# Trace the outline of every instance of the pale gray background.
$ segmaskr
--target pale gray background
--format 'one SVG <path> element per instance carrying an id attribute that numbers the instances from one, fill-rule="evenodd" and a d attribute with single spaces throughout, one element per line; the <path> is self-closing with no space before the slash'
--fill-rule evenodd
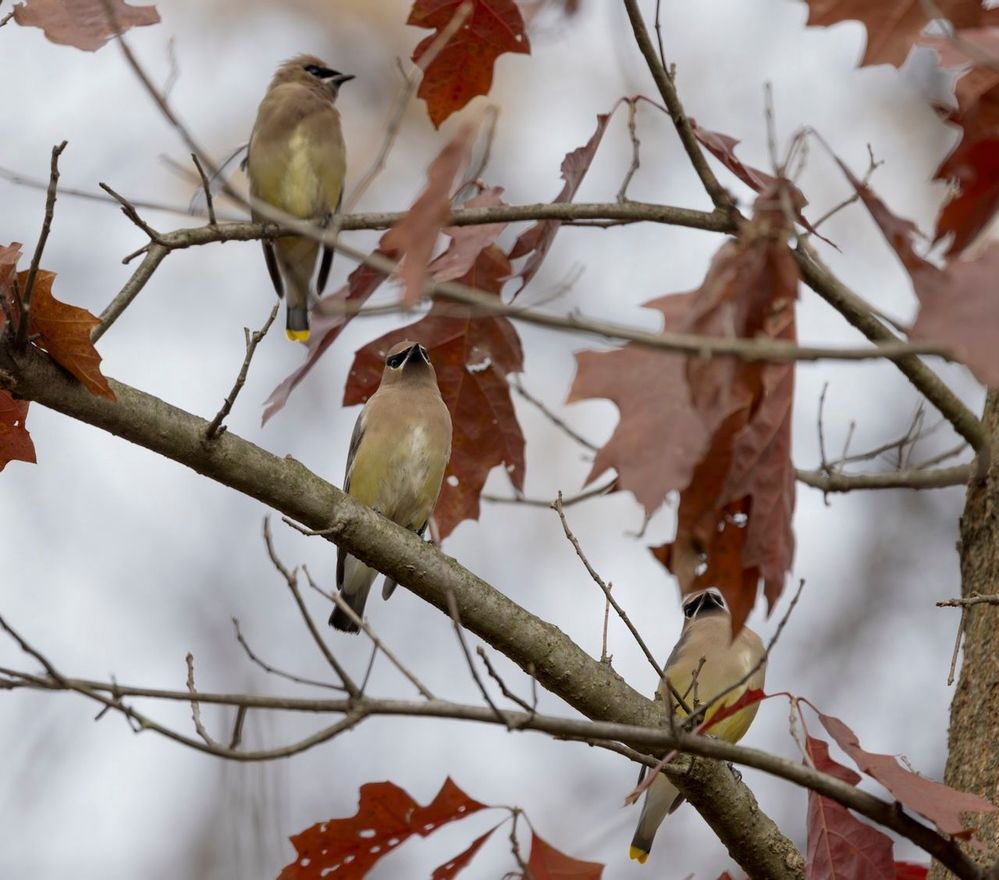
<path id="1" fill-rule="evenodd" d="M 74 696 L 0 692 L 0 878 L 269 878 L 293 857 L 286 837 L 321 819 L 353 813 L 360 783 L 391 778 L 425 803 L 448 774 L 483 802 L 522 805 L 545 838 L 575 856 L 607 862 L 606 877 L 715 877 L 730 862 L 701 819 L 688 807 L 664 825 L 645 873 L 625 857 L 637 810 L 620 807 L 636 773 L 622 758 L 585 747 L 453 722 L 379 720 L 301 757 L 265 766 L 228 765 L 147 734 L 136 737 L 116 715 L 93 724 L 94 707 Z M 180 688 L 186 651 L 194 651 L 201 689 L 292 690 L 248 664 L 230 633 L 233 614 L 265 659 L 316 677 L 326 672 L 262 546 L 260 505 L 149 452 L 33 405 L 29 419 L 39 465 L 11 464 L 0 478 L 0 533 L 3 537 L 2 613 L 68 674 Z M 958 615 L 932 605 L 959 590 L 955 540 L 962 490 L 832 497 L 800 487 L 794 577 L 808 580 L 804 597 L 772 661 L 767 688 L 804 694 L 851 723 L 869 749 L 905 754 L 921 772 L 942 774 L 950 692 L 944 684 Z M 956 136 L 929 111 L 916 80 L 887 67 L 855 70 L 865 40 L 859 25 L 805 30 L 806 6 L 783 0 L 706 0 L 698 5 L 665 3 L 664 37 L 686 107 L 702 124 L 740 138 L 745 160 L 767 165 L 763 83 L 772 81 L 781 143 L 800 125 L 813 125 L 857 171 L 866 167 L 868 141 L 884 162 L 874 184 L 893 208 L 929 229 L 945 189 L 927 181 Z M 308 50 L 359 76 L 341 96 L 353 184 L 377 147 L 397 88 L 396 56 L 407 57 L 424 32 L 404 26 L 407 2 L 171 2 L 159 3 L 163 24 L 129 33 L 129 41 L 160 84 L 166 80 L 171 40 L 181 72 L 170 101 L 202 142 L 218 156 L 244 140 L 274 66 L 289 55 Z M 187 154 L 112 45 L 93 55 L 48 43 L 39 31 L 10 24 L 0 32 L 4 133 L 0 165 L 44 178 L 53 142 L 70 140 L 61 164 L 64 183 L 94 189 L 100 179 L 131 197 L 183 205 L 192 191 L 159 158 Z M 589 0 L 573 21 L 543 15 L 531 29 L 534 55 L 500 58 L 490 99 L 502 108 L 487 181 L 505 186 L 511 204 L 554 197 L 561 157 L 591 136 L 596 116 L 623 94 L 655 93 L 619 3 Z M 173 254 L 100 346 L 106 373 L 201 415 L 214 415 L 243 358 L 243 327 L 262 324 L 273 296 L 257 243 L 216 245 Z M 568 294 L 551 305 L 654 329 L 658 318 L 638 307 L 649 298 L 697 286 L 720 236 L 649 224 L 608 230 L 564 229 L 527 296 L 541 299 L 579 267 L 584 272 Z M 484 505 L 481 521 L 461 525 L 444 549 L 494 585 L 598 654 L 603 603 L 548 510 Z M 260 429 L 260 403 L 302 356 L 275 331 L 263 342 L 229 424 L 234 431 L 278 454 L 291 454 L 338 484 L 356 411 L 339 405 L 352 352 L 401 319 L 373 318 L 354 322 L 278 417 Z M 673 508 L 660 511 L 640 540 L 641 508 L 624 493 L 570 509 L 570 519 L 592 560 L 662 656 L 680 629 L 675 585 L 645 549 L 673 536 Z M 794 436 L 796 464 L 817 464 L 816 401 L 826 381 L 829 449 L 840 449 L 850 419 L 857 422 L 854 450 L 882 442 L 904 431 L 918 398 L 892 365 L 803 365 L 798 372 Z M 64 197 L 60 201 L 43 265 L 59 273 L 55 295 L 98 313 L 130 275 L 119 260 L 144 238 L 114 207 Z M 389 605 L 372 600 L 369 619 L 438 694 L 479 701 L 446 619 L 401 589 Z M 908 282 L 862 209 L 854 206 L 824 229 L 843 251 L 822 250 L 844 280 L 893 316 L 911 320 L 915 306 Z M 641 108 L 642 165 L 629 193 L 637 199 L 709 207 L 665 117 Z M 415 103 L 387 169 L 360 207 L 370 210 L 403 209 L 455 120 L 436 133 Z M 589 468 L 578 448 L 518 400 L 528 444 L 527 492 L 541 498 L 578 490 Z M 559 407 L 573 376 L 572 351 L 601 346 L 600 340 L 523 327 L 527 388 Z M 425 876 L 500 817 L 486 813 L 405 846 L 372 873 L 380 878 Z M 612 200 L 631 156 L 624 113 L 619 110 L 578 199 Z M 0 239 L 34 246 L 43 210 L 44 193 L 3 183 Z M 804 792 L 747 770 L 762 807 L 803 844 Z M 798 315 L 801 339 L 826 344 L 859 342 L 844 321 L 806 288 Z M 813 145 L 801 183 L 816 217 L 848 192 L 831 160 Z M 307 562 L 326 585 L 333 579 L 333 550 L 275 524 L 277 547 L 287 563 Z M 796 758 L 784 704 L 775 700 L 763 709 L 745 742 Z M 611 622 L 613 665 L 635 686 L 651 694 L 654 676 L 620 625 Z M 563 408 L 575 428 L 601 443 L 612 432 L 618 413 L 607 401 Z M 247 725 L 250 744 L 272 746 L 306 730 L 304 721 L 255 714 Z M 504 833 L 497 833 L 466 876 L 497 878 L 513 867 Z M 365 640 L 330 637 L 343 660 L 360 675 L 369 652 Z M 379 660 L 373 692 L 406 697 L 413 690 Z M 977 409 L 982 394 L 963 369 L 941 373 Z M 154 707 L 157 717 L 191 731 L 188 706 Z M 9 642 L 0 640 L 0 663 L 35 668 Z M 193 222 L 188 217 L 147 213 L 164 230 Z M 776 625 L 759 607 L 751 622 L 766 637 Z M 206 719 L 221 737 L 229 722 L 207 710 Z M 338 257 L 331 290 L 352 267 Z M 488 490 L 508 492 L 505 476 L 496 471 Z M 543 697 L 544 710 L 570 712 L 558 699 Z M 748 200 L 742 185 L 720 170 L 723 182 Z M 954 442 L 946 428 L 925 449 Z M 374 236 L 352 233 L 351 245 L 369 245 Z M 390 303 L 396 292 L 388 286 L 373 302 Z M 524 678 L 500 663 L 523 692 Z M 317 617 L 329 609 L 310 594 Z"/>

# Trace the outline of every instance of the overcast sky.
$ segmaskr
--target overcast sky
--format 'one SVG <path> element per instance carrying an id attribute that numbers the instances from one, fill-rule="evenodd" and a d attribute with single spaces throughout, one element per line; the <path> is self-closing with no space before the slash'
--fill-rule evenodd
<path id="1" fill-rule="evenodd" d="M 94 723 L 95 708 L 76 696 L 0 692 L 0 828 L 0 876 L 230 880 L 273 877 L 294 855 L 287 837 L 320 820 L 354 813 L 359 784 L 389 778 L 426 803 L 448 775 L 481 802 L 523 806 L 542 837 L 575 856 L 607 863 L 606 877 L 715 878 L 730 862 L 694 810 L 684 807 L 662 827 L 645 873 L 626 856 L 638 809 L 621 807 L 637 773 L 623 758 L 591 748 L 454 722 L 379 719 L 293 760 L 262 766 L 224 764 L 147 733 L 137 736 L 114 714 Z M 327 673 L 260 541 L 263 507 L 149 452 L 33 405 L 28 416 L 39 465 L 11 464 L 0 477 L 1 613 L 67 674 L 182 689 L 185 653 L 194 652 L 201 689 L 314 694 L 265 675 L 247 661 L 231 635 L 234 615 L 254 649 L 270 663 L 316 678 Z M 962 490 L 832 497 L 799 486 L 793 578 L 807 580 L 802 600 L 772 659 L 767 688 L 797 692 L 851 723 L 868 749 L 903 754 L 924 774 L 942 775 L 950 694 L 945 681 L 958 616 L 932 603 L 960 591 L 955 543 Z M 790 0 L 706 0 L 698 4 L 664 4 L 663 36 L 687 110 L 702 124 L 741 139 L 744 160 L 767 166 L 764 83 L 772 82 L 779 143 L 803 125 L 812 125 L 857 172 L 867 167 L 867 143 L 882 162 L 873 186 L 897 212 L 930 229 L 944 189 L 927 181 L 956 136 L 929 111 L 916 80 L 887 67 L 854 70 L 865 40 L 859 25 L 805 30 L 806 6 Z M 178 66 L 170 101 L 203 145 L 220 157 L 245 140 L 273 67 L 292 54 L 311 51 L 356 77 L 340 97 L 349 155 L 348 193 L 379 145 L 399 82 L 396 65 L 425 33 L 404 26 L 407 2 L 271 2 L 160 2 L 161 25 L 129 33 L 129 42 L 160 84 Z M 0 31 L 0 71 L 6 83 L 0 166 L 44 178 L 53 142 L 70 141 L 61 163 L 64 184 L 96 191 L 98 180 L 135 199 L 184 205 L 193 190 L 162 159 L 186 160 L 183 145 L 140 87 L 113 44 L 93 55 L 48 43 L 39 31 L 10 24 Z M 548 200 L 560 190 L 559 164 L 621 95 L 655 92 L 618 3 L 587 0 L 574 20 L 544 17 L 531 32 L 533 55 L 501 57 L 489 100 L 502 108 L 486 181 L 504 187 L 510 204 Z M 243 359 L 243 327 L 261 325 L 274 297 L 257 243 L 231 243 L 173 253 L 99 346 L 106 374 L 205 417 L 215 414 Z M 526 296 L 538 302 L 570 278 L 572 290 L 548 306 L 656 329 L 659 319 L 640 303 L 699 285 L 719 235 L 651 225 L 563 230 Z M 480 521 L 462 524 L 443 549 L 599 657 L 603 600 L 547 509 L 485 504 Z M 355 410 L 340 406 L 352 352 L 400 321 L 399 317 L 355 320 L 277 418 L 260 428 L 261 403 L 302 355 L 276 331 L 264 339 L 229 422 L 231 430 L 340 484 Z M 638 539 L 643 513 L 631 495 L 619 494 L 570 508 L 569 519 L 588 555 L 662 657 L 681 627 L 676 585 L 645 549 L 673 538 L 674 508 L 666 506 Z M 826 446 L 838 453 L 853 421 L 852 450 L 869 449 L 906 431 L 918 396 L 890 364 L 805 364 L 798 369 L 793 440 L 797 466 L 818 464 L 816 405 L 826 382 Z M 113 206 L 61 197 L 43 265 L 58 273 L 55 295 L 98 314 L 131 274 L 120 260 L 144 238 Z M 367 612 L 377 630 L 437 693 L 459 700 L 480 701 L 447 619 L 401 589 L 388 604 L 373 597 Z M 892 317 L 911 320 L 915 305 L 908 282 L 865 213 L 854 205 L 823 229 L 841 251 L 820 247 L 841 278 Z M 618 411 L 604 400 L 562 406 L 573 376 L 572 351 L 605 347 L 599 340 L 520 326 L 526 356 L 523 383 L 595 443 L 610 437 Z M 635 199 L 709 208 L 665 117 L 640 109 L 642 163 L 629 192 Z M 421 188 L 425 168 L 457 120 L 436 133 L 414 103 L 387 168 L 359 206 L 365 210 L 403 210 Z M 542 499 L 579 490 L 590 466 L 578 447 L 517 399 L 527 441 L 527 492 Z M 425 876 L 499 819 L 489 813 L 403 846 L 371 874 L 377 878 Z M 578 200 L 613 200 L 631 158 L 625 114 L 617 113 Z M 30 254 L 43 213 L 44 193 L 0 181 L 0 244 L 20 240 Z M 787 784 L 745 771 L 762 807 L 802 845 L 805 794 Z M 857 343 L 858 335 L 806 287 L 799 309 L 799 337 L 814 344 Z M 800 181 L 815 218 L 847 195 L 847 184 L 815 143 Z M 288 565 L 303 563 L 328 587 L 335 577 L 332 547 L 285 528 L 274 523 L 277 549 Z M 744 742 L 797 759 L 784 704 L 766 704 Z M 613 665 L 635 687 L 651 695 L 655 677 L 623 627 L 611 621 Z M 248 745 L 276 746 L 322 722 L 254 714 L 247 724 Z M 496 834 L 466 876 L 497 877 L 514 867 L 505 834 Z M 348 668 L 362 675 L 369 651 L 364 639 L 329 636 Z M 371 686 L 378 695 L 409 697 L 413 689 L 379 659 Z M 193 734 L 189 706 L 146 706 L 158 718 Z M 940 372 L 977 409 L 983 396 L 964 370 Z M 34 669 L 9 641 L 0 640 L 0 664 Z M 146 219 L 165 231 L 196 220 L 150 211 Z M 768 619 L 759 606 L 750 622 L 766 639 L 788 600 Z M 921 447 L 928 453 L 956 442 L 944 427 Z M 206 721 L 222 738 L 231 718 L 206 710 Z M 526 679 L 496 656 L 510 684 L 526 692 Z M 331 291 L 352 267 L 342 256 L 335 261 Z M 486 488 L 500 495 L 511 489 L 498 470 Z M 544 694 L 542 709 L 572 714 L 561 701 Z M 749 192 L 720 170 L 724 183 L 748 202 Z M 317 619 L 329 614 L 321 597 L 308 596 Z M 388 284 L 373 302 L 389 304 L 398 293 Z M 350 244 L 370 246 L 372 234 L 350 233 Z"/>

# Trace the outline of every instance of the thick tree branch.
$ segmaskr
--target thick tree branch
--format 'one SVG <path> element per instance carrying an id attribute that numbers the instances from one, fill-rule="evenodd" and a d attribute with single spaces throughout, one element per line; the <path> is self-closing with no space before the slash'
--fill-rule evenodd
<path id="1" fill-rule="evenodd" d="M 858 490 L 899 489 L 923 489 L 942 488 L 966 484 L 972 472 L 971 465 L 959 465 L 953 467 L 933 469 L 922 469 L 914 468 L 883 473 L 852 474 L 835 472 L 796 470 L 796 477 L 799 482 L 827 493 L 837 493 Z"/>
<path id="2" fill-rule="evenodd" d="M 558 628 L 534 616 L 430 545 L 350 498 L 290 457 L 282 459 L 227 431 L 210 444 L 204 442 L 205 421 L 131 387 L 111 381 L 117 402 L 93 396 L 36 350 L 16 358 L 7 345 L 0 345 L 0 385 L 13 393 L 134 442 L 258 500 L 313 529 L 328 530 L 328 537 L 352 555 L 385 573 L 447 614 L 447 593 L 453 593 L 461 618 L 470 630 L 537 678 L 539 682 L 590 719 L 654 728 L 665 724 L 665 708 L 633 690 L 615 671 L 586 654 Z M 758 811 L 749 790 L 735 781 L 724 765 L 694 761 L 689 771 L 669 770 L 679 788 L 706 818 L 737 861 L 754 878 L 801 877 L 801 870 L 789 870 L 788 864 L 800 865 L 800 855 L 769 817 Z"/>

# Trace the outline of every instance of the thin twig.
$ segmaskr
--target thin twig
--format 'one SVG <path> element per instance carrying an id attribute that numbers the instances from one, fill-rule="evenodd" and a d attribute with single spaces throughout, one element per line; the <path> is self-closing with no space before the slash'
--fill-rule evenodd
<path id="1" fill-rule="evenodd" d="M 559 516 L 566 538 L 570 543 L 592 579 L 600 588 L 604 594 L 607 602 L 612 606 L 619 617 L 631 633 L 657 675 L 658 679 L 663 679 L 663 671 L 645 642 L 627 614 L 612 595 L 610 587 L 593 568 L 582 549 L 578 540 L 569 526 L 565 516 L 561 492 L 559 492 L 556 501 L 549 505 Z"/>
<path id="2" fill-rule="evenodd" d="M 599 447 L 592 443 L 573 429 L 562 419 L 551 410 L 544 402 L 537 398 L 525 389 L 519 379 L 515 378 L 510 381 L 510 385 L 518 395 L 536 407 L 549 421 L 577 443 L 592 452 L 597 452 Z"/>
<path id="3" fill-rule="evenodd" d="M 100 315 L 100 323 L 91 331 L 91 341 L 96 342 L 124 312 L 147 283 L 155 271 L 170 252 L 170 248 L 162 244 L 154 243 L 149 246 L 142 262 L 120 291 Z"/>
<path id="4" fill-rule="evenodd" d="M 999 595 L 982 595 L 974 592 L 971 596 L 962 598 L 955 598 L 937 602 L 936 607 L 960 607 L 964 608 L 982 604 L 986 604 L 999 606 Z"/>
<path id="5" fill-rule="evenodd" d="M 45 211 L 42 226 L 29 268 L 20 303 L 20 314 L 15 341 L 16 350 L 22 351 L 27 343 L 30 320 L 31 305 L 35 282 L 41 259 L 52 226 L 59 177 L 58 160 L 68 144 L 65 140 L 52 148 L 50 164 L 50 178 L 47 193 Z"/>
<path id="6" fill-rule="evenodd" d="M 483 661 L 488 674 L 497 684 L 505 697 L 523 708 L 531 715 L 535 714 L 536 704 L 533 706 L 518 696 L 510 690 L 492 665 L 484 648 L 480 645 L 476 647 L 476 652 Z"/>
<path id="7" fill-rule="evenodd" d="M 628 200 L 626 195 L 629 184 L 640 166 L 640 142 L 637 135 L 636 124 L 636 109 L 637 99 L 630 97 L 627 101 L 628 109 L 628 130 L 632 148 L 632 160 L 616 197 L 618 202 L 624 202 Z"/>
<path id="8" fill-rule="evenodd" d="M 524 496 L 500 496 L 487 493 L 480 494 L 480 500 L 494 503 L 517 504 L 551 509 L 552 499 L 536 498 Z M 616 476 L 602 484 L 578 494 L 564 499 L 563 504 L 566 508 L 587 500 L 604 495 L 614 490 L 617 483 Z"/>
<path id="9" fill-rule="evenodd" d="M 222 423 L 229 414 L 240 391 L 244 386 L 251 360 L 257 347 L 272 325 L 277 315 L 280 303 L 275 302 L 266 321 L 261 328 L 251 334 L 248 328 L 244 328 L 246 350 L 245 355 L 241 368 L 231 389 L 220 409 L 205 430 L 205 440 L 211 442 L 223 433 L 226 429 Z"/>
<path id="10" fill-rule="evenodd" d="M 623 0 L 639 48 L 645 60 L 676 129 L 682 144 L 694 169 L 713 204 L 727 215 L 734 215 L 737 211 L 732 198 L 719 182 L 708 164 L 682 106 L 672 75 L 665 64 L 657 57 L 641 14 L 638 0 Z"/>
<path id="11" fill-rule="evenodd" d="M 187 667 L 187 687 L 191 698 L 190 703 L 192 711 L 192 717 L 196 731 L 205 743 L 212 747 L 223 748 L 220 743 L 216 742 L 207 731 L 202 722 L 198 697 L 194 679 L 194 661 L 193 654 L 188 652 L 185 659 Z"/>
<path id="12" fill-rule="evenodd" d="M 610 604 L 610 591 L 612 585 L 608 584 L 608 593 L 605 600 L 605 604 L 602 627 L 601 650 L 600 663 L 612 664 L 612 657 L 608 652 L 608 636 Z"/>
<path id="13" fill-rule="evenodd" d="M 147 235 L 154 244 L 164 244 L 159 232 L 153 228 L 142 219 L 134 205 L 127 199 L 115 191 L 106 182 L 98 182 L 100 187 L 118 202 L 124 215 Z M 148 245 L 125 258 L 124 262 L 128 262 L 140 253 L 145 252 Z"/>
<path id="14" fill-rule="evenodd" d="M 498 719 L 508 726 L 511 731 L 513 728 L 507 717 L 496 705 L 489 694 L 475 667 L 474 662 L 463 635 L 457 602 L 453 593 L 449 592 L 446 597 L 455 633 L 472 677 L 485 701 L 493 711 Z"/>
<path id="15" fill-rule="evenodd" d="M 342 686 L 307 678 L 281 670 L 268 664 L 255 654 L 241 632 L 239 620 L 233 616 L 232 621 L 234 626 L 236 639 L 250 660 L 267 673 L 299 684 L 333 690 L 344 691 Z"/>
<path id="16" fill-rule="evenodd" d="M 196 153 L 191 152 L 191 158 L 197 169 L 201 179 L 202 185 L 206 200 L 206 206 L 208 213 L 210 226 L 217 226 L 217 219 L 215 213 L 211 188 L 207 174 Z"/>
<path id="17" fill-rule="evenodd" d="M 339 592 L 333 592 L 331 597 L 336 606 L 345 613 L 352 622 L 365 632 L 377 651 L 381 651 L 397 670 L 416 687 L 420 694 L 430 701 L 436 698 L 433 694 L 396 656 L 385 644 L 366 621 L 344 600 Z M 314 589 L 319 592 L 324 592 L 313 582 L 310 573 L 305 569 L 306 577 Z"/>
<path id="18" fill-rule="evenodd" d="M 961 614 L 955 638 L 954 646 L 947 679 L 947 685 L 952 686 L 954 682 L 959 651 L 965 630 L 965 626 L 967 611 L 967 605 L 961 608 Z"/>
<path id="19" fill-rule="evenodd" d="M 328 663 L 340 679 L 347 693 L 352 697 L 360 697 L 360 691 L 355 683 L 330 650 L 315 625 L 299 591 L 295 574 L 287 570 L 278 558 L 274 550 L 268 516 L 263 519 L 263 535 L 266 548 L 269 558 L 277 570 L 284 578 L 313 640 Z"/>
<path id="20" fill-rule="evenodd" d="M 231 750 L 235 750 L 242 742 L 243 731 L 245 720 L 248 710 L 246 706 L 239 706 L 237 710 L 234 722 L 233 728 L 228 747 Z"/>

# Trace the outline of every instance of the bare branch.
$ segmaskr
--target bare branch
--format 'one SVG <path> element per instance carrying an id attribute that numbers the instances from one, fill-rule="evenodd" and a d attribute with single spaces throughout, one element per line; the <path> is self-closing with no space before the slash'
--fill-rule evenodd
<path id="1" fill-rule="evenodd" d="M 965 608 L 981 604 L 986 604 L 995 606 L 999 606 L 999 595 L 983 595 L 976 593 L 964 598 L 955 598 L 942 601 L 936 603 L 936 607 L 958 607 Z"/>
<path id="2" fill-rule="evenodd" d="M 65 140 L 52 148 L 50 164 L 50 178 L 47 193 L 45 211 L 39 238 L 33 253 L 20 303 L 20 312 L 15 343 L 18 350 L 23 350 L 27 342 L 30 319 L 33 290 L 42 255 L 50 232 L 53 220 L 59 174 L 58 161 L 67 144 Z"/>
<path id="3" fill-rule="evenodd" d="M 209 217 L 209 225 L 213 226 L 217 225 L 217 220 L 214 208 L 213 199 L 209 179 L 201 162 L 196 153 L 191 152 L 191 158 L 196 167 L 200 177 L 206 201 L 206 205 Z"/>
<path id="4" fill-rule="evenodd" d="M 279 669 L 270 665 L 261 659 L 252 649 L 242 634 L 238 619 L 233 616 L 232 621 L 234 626 L 236 639 L 250 660 L 267 673 L 274 675 L 299 684 L 341 691 L 345 690 L 342 686 L 303 677 Z"/>
<path id="5" fill-rule="evenodd" d="M 574 549 L 578 557 L 595 583 L 600 587 L 605 596 L 606 601 L 612 606 L 619 617 L 631 633 L 636 642 L 655 671 L 658 679 L 662 680 L 664 676 L 663 670 L 658 663 L 648 646 L 627 614 L 612 595 L 610 587 L 593 568 L 568 524 L 560 491 L 556 500 L 550 506 L 558 515 L 566 537 Z"/>
<path id="6" fill-rule="evenodd" d="M 513 728 L 506 715 L 496 706 L 477 671 L 472 657 L 464 637 L 457 603 L 452 592 L 447 594 L 447 600 L 455 634 L 465 658 L 470 673 L 485 701 L 493 711 L 497 719 L 506 725 L 509 730 Z"/>
<path id="7" fill-rule="evenodd" d="M 623 0 L 639 48 L 645 60 L 676 129 L 682 144 L 695 171 L 715 207 L 729 216 L 734 216 L 737 212 L 731 195 L 722 187 L 707 162 L 685 113 L 674 83 L 674 77 L 658 58 L 641 15 L 638 0 Z"/>
<path id="8" fill-rule="evenodd" d="M 898 489 L 933 489 L 967 484 L 973 470 L 970 465 L 960 465 L 954 467 L 925 470 L 917 468 L 877 474 L 849 474 L 837 472 L 825 473 L 821 470 L 811 471 L 796 469 L 796 477 L 798 481 L 827 493 L 849 492 L 859 490 Z"/>
<path id="9" fill-rule="evenodd" d="M 636 110 L 637 98 L 626 99 L 628 107 L 628 130 L 632 148 L 632 160 L 616 196 L 618 203 L 627 201 L 627 189 L 632 179 L 640 166 L 640 142 L 637 135 L 636 124 Z M 658 19 L 658 4 L 657 7 L 657 35 L 659 26 Z"/>
<path id="10" fill-rule="evenodd" d="M 225 748 L 211 737 L 204 726 L 201 718 L 199 701 L 194 679 L 194 661 L 193 654 L 189 652 L 186 656 L 187 674 L 187 686 L 190 697 L 190 702 L 192 710 L 192 717 L 197 733 L 206 744 L 217 749 Z"/>
<path id="11" fill-rule="evenodd" d="M 206 429 L 205 436 L 206 441 L 211 442 L 226 429 L 222 423 L 230 412 L 240 391 L 245 383 L 250 363 L 257 347 L 268 331 L 276 318 L 280 305 L 279 301 L 274 303 L 269 315 L 262 327 L 251 334 L 248 328 L 244 328 L 246 350 L 245 355 L 241 368 L 231 389 L 218 412 Z"/>

